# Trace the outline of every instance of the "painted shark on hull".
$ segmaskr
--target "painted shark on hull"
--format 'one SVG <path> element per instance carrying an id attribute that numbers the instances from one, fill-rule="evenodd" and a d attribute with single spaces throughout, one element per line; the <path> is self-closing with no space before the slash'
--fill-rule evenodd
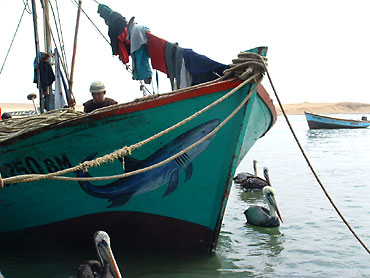
<path id="1" fill-rule="evenodd" d="M 81 188 L 90 195 L 99 198 L 108 199 L 112 203 L 107 207 L 114 207 L 121 206 L 127 203 L 133 196 L 146 193 L 152 191 L 165 184 L 169 184 L 163 196 L 165 196 L 176 190 L 179 182 L 179 171 L 185 170 L 185 183 L 192 176 L 193 168 L 193 160 L 200 154 L 205 151 L 212 140 L 214 136 L 211 136 L 206 140 L 187 152 L 166 164 L 149 171 L 117 180 L 108 184 L 101 186 L 96 186 L 87 181 L 79 181 Z M 129 172 L 156 164 L 172 156 L 193 144 L 207 135 L 218 126 L 220 120 L 216 119 L 204 123 L 189 130 L 177 137 L 161 148 L 144 160 L 137 160 L 131 157 L 125 157 L 125 171 Z M 91 177 L 87 172 L 77 171 L 76 173 L 78 177 Z M 96 155 L 96 153 L 86 158 L 85 161 L 93 159 Z"/>

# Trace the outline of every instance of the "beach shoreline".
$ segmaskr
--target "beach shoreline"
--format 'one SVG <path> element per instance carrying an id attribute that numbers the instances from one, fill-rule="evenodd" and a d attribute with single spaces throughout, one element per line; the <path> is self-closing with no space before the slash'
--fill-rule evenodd
<path id="1" fill-rule="evenodd" d="M 370 104 L 364 103 L 350 102 L 328 103 L 316 103 L 302 102 L 304 103 L 288 104 L 283 104 L 283 107 L 286 114 L 304 114 L 305 111 L 308 112 L 320 114 L 365 114 L 370 113 Z M 280 107 L 278 105 L 274 105 L 278 114 L 282 114 Z"/>
<path id="2" fill-rule="evenodd" d="M 283 107 L 286 114 L 304 114 L 304 111 L 321 114 L 365 114 L 370 113 L 370 104 L 364 103 L 350 102 L 328 103 L 318 103 L 302 102 L 304 103 L 288 104 L 283 104 Z M 32 103 L 0 103 L 1 113 L 7 112 L 18 111 L 25 111 L 34 110 L 34 107 Z M 275 105 L 276 110 L 279 115 L 282 114 L 280 107 L 277 105 Z M 83 105 L 77 105 L 76 108 L 77 111 L 83 111 Z"/>
<path id="3" fill-rule="evenodd" d="M 30 110 L 34 111 L 35 109 L 33 104 L 31 103 L 0 103 L 1 113 L 7 112 L 22 111 L 30 111 Z M 83 111 L 83 106 L 81 105 L 76 105 L 76 111 Z M 36 104 L 37 107 L 40 107 L 38 106 L 40 105 Z"/>

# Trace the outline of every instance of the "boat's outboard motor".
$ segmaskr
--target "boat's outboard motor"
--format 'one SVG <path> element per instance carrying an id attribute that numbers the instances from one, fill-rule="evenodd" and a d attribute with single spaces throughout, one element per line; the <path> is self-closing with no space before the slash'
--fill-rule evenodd
<path id="1" fill-rule="evenodd" d="M 362 121 L 367 121 L 367 117 L 366 116 L 362 116 Z"/>

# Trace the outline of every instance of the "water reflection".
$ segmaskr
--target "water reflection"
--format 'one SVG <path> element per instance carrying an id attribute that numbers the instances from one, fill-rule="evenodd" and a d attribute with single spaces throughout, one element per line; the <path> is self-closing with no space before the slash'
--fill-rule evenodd
<path id="1" fill-rule="evenodd" d="M 348 133 L 348 129 L 316 129 L 310 130 L 312 129 L 308 130 L 307 129 L 306 135 L 308 139 L 315 139 L 330 138 L 339 137 L 337 136 L 344 137 L 342 136 Z"/>
<path id="2" fill-rule="evenodd" d="M 168 277 L 216 277 L 220 275 L 218 270 L 221 266 L 218 256 L 214 255 L 202 255 L 189 253 L 185 253 L 180 251 L 177 252 L 173 250 L 169 252 L 165 250 L 160 250 L 156 249 L 150 250 L 139 250 L 135 248 L 126 249 L 115 252 L 116 259 L 120 258 L 120 268 L 123 268 L 124 277 L 144 277 L 148 278 L 161 277 L 161 278 Z"/>
<path id="3" fill-rule="evenodd" d="M 306 131 L 306 135 L 307 139 L 311 140 L 322 139 L 329 139 L 336 138 L 334 139 L 342 138 L 346 138 L 350 137 L 367 135 L 370 129 L 366 128 L 362 129 L 314 129 L 312 130 L 310 129 Z"/>
<path id="4" fill-rule="evenodd" d="M 253 243 L 250 244 L 250 246 L 253 246 L 253 254 L 249 255 L 256 255 L 256 252 L 260 253 L 260 255 L 265 255 L 271 257 L 275 257 L 279 255 L 284 249 L 283 242 L 284 244 L 283 238 L 283 234 L 280 232 L 279 227 L 270 228 L 253 226 L 254 225 L 245 224 L 246 230 L 247 228 L 245 235 L 253 238 Z"/>
<path id="5" fill-rule="evenodd" d="M 262 202 L 260 201 L 264 202 L 264 196 L 262 190 L 249 191 L 245 191 L 243 190 L 240 194 L 240 199 L 249 204 L 258 204 Z"/>
<path id="6" fill-rule="evenodd" d="M 123 248 L 119 246 L 112 246 L 114 254 L 123 277 L 144 277 L 148 278 L 183 277 L 196 277 L 207 278 L 216 277 L 220 275 L 219 269 L 221 268 L 219 257 L 215 255 L 199 255 L 180 252 L 171 252 L 160 250 L 140 250 L 132 248 Z M 73 249 L 60 247 L 50 246 L 49 250 L 28 250 L 19 249 L 6 251 L 2 249 L 0 252 L 1 271 L 8 277 L 26 277 L 24 276 L 19 276 L 19 265 L 22 265 L 22 272 L 28 274 L 28 277 L 52 277 L 56 278 L 75 277 L 77 268 L 80 264 L 89 259 L 96 259 L 97 254 L 93 247 L 85 246 L 76 246 Z"/>

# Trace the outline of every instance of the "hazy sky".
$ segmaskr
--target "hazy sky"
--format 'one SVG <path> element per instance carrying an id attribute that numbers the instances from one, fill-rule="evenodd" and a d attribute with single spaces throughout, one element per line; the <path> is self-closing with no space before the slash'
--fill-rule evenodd
<path id="1" fill-rule="evenodd" d="M 137 23 L 147 26 L 153 34 L 171 42 L 178 42 L 183 48 L 191 48 L 195 51 L 219 62 L 227 64 L 241 51 L 258 46 L 268 46 L 269 71 L 282 103 L 315 102 L 339 102 L 346 101 L 370 103 L 369 65 L 370 59 L 369 13 L 370 2 L 366 0 L 343 1 L 339 0 L 299 0 L 217 1 L 213 0 L 161 1 L 146 0 L 136 1 L 126 1 L 108 0 L 102 2 L 129 19 L 134 15 Z M 93 27 L 83 13 L 81 19 L 78 40 L 74 79 L 74 94 L 78 105 L 91 98 L 88 85 L 96 79 L 105 82 L 108 91 L 107 95 L 121 103 L 143 96 L 139 90 L 139 82 L 133 80 L 117 57 L 112 57 L 110 46 Z M 7 61 L 0 77 L 0 102 L 28 102 L 26 96 L 30 93 L 39 93 L 33 81 L 33 63 L 35 52 L 32 15 L 25 13 Z M 0 61 L 2 65 L 24 7 L 23 0 L 0 0 L 2 7 L 0 19 Z M 77 9 L 71 0 L 58 1 L 67 59 L 70 68 Z M 97 3 L 92 0 L 82 0 L 82 7 L 108 39 L 107 26 L 97 12 Z M 160 92 L 165 93 L 170 89 L 169 80 L 161 73 Z M 272 98 L 276 102 L 266 77 L 264 83 Z M 40 21 L 39 26 L 40 45 L 43 51 L 43 40 Z"/>

